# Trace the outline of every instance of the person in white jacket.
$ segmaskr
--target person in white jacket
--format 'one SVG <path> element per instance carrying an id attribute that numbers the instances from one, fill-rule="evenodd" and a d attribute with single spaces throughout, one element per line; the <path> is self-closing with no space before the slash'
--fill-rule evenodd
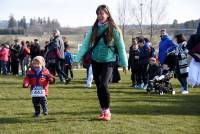
<path id="1" fill-rule="evenodd" d="M 90 65 L 87 72 L 87 78 L 85 87 L 90 88 L 92 87 L 93 77 L 92 65 Z"/>

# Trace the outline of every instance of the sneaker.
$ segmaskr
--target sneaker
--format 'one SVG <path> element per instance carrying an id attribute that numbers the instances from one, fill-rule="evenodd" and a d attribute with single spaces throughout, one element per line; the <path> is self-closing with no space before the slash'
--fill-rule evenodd
<path id="1" fill-rule="evenodd" d="M 33 117 L 38 118 L 40 115 L 40 113 L 35 113 L 34 112 Z"/>
<path id="2" fill-rule="evenodd" d="M 137 89 L 138 87 L 138 89 L 142 89 L 143 87 L 141 83 L 140 85 L 138 85 Z"/>
<path id="3" fill-rule="evenodd" d="M 184 90 L 184 88 L 182 86 L 180 89 L 180 92 L 183 92 Z"/>
<path id="4" fill-rule="evenodd" d="M 71 81 L 71 78 L 66 78 L 65 81 L 66 85 L 67 84 Z"/>
<path id="5" fill-rule="evenodd" d="M 141 85 L 142 89 L 143 88 L 145 84 L 143 82 Z"/>
<path id="6" fill-rule="evenodd" d="M 148 84 L 145 84 L 143 87 L 144 91 L 145 89 L 146 91 Z"/>
<path id="7" fill-rule="evenodd" d="M 86 84 L 85 87 L 87 88 L 91 88 L 92 86 L 92 84 Z"/>
<path id="8" fill-rule="evenodd" d="M 48 115 L 48 112 L 43 112 L 44 115 Z"/>
<path id="9" fill-rule="evenodd" d="M 104 113 L 101 113 L 98 117 L 97 115 L 97 119 L 103 119 L 104 117 Z"/>
<path id="10" fill-rule="evenodd" d="M 103 119 L 101 120 L 107 121 L 111 120 L 111 113 L 105 113 Z"/>
<path id="11" fill-rule="evenodd" d="M 188 94 L 190 92 L 185 90 L 184 90 L 180 93 L 183 94 Z"/>

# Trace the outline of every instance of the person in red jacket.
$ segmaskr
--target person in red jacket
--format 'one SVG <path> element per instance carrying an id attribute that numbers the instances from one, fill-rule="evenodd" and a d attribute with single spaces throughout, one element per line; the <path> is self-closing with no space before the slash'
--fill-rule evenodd
<path id="1" fill-rule="evenodd" d="M 32 104 L 33 102 L 35 112 L 34 115 L 34 117 L 39 117 L 40 113 L 40 104 L 43 110 L 43 114 L 45 115 L 48 115 L 47 101 L 48 92 L 48 89 L 49 83 L 53 83 L 55 82 L 55 78 L 49 73 L 48 69 L 45 68 L 45 61 L 43 57 L 41 56 L 36 56 L 33 60 L 31 64 L 31 69 L 27 71 L 26 77 L 24 78 L 23 83 L 23 87 L 26 88 L 30 86 L 31 88 Z"/>
<path id="2" fill-rule="evenodd" d="M 7 44 L 2 44 L 2 49 L 0 51 L 0 58 L 1 64 L 0 71 L 2 68 L 3 74 L 3 75 L 7 75 L 8 71 L 7 64 L 8 64 L 10 51 L 9 50 L 9 45 Z"/>

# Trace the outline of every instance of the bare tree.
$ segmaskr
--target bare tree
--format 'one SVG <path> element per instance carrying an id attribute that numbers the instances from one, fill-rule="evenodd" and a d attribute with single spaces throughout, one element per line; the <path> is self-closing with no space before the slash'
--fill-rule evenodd
<path id="1" fill-rule="evenodd" d="M 130 14 L 133 18 L 134 19 L 135 19 L 138 25 L 140 30 L 140 34 L 143 35 L 143 23 L 146 19 L 147 14 L 146 11 L 147 10 L 146 5 L 147 0 L 134 0 L 130 5 Z"/>
<path id="2" fill-rule="evenodd" d="M 162 21 L 166 11 L 167 5 L 168 0 L 134 0 L 133 2 L 132 0 L 130 11 L 131 16 L 134 18 L 138 25 L 140 30 L 140 34 L 143 35 L 143 27 L 145 21 L 145 24 L 150 24 L 150 38 L 152 38 L 155 25 L 157 25 Z"/>
<path id="3" fill-rule="evenodd" d="M 120 0 L 118 3 L 118 18 L 119 24 L 122 30 L 122 34 L 124 38 L 125 32 L 125 28 L 127 23 L 128 17 L 128 5 L 130 1 L 131 0 Z"/>
<path id="4" fill-rule="evenodd" d="M 155 25 L 157 25 L 162 21 L 164 16 L 165 16 L 167 6 L 168 0 L 161 0 L 163 1 L 157 0 L 149 0 L 147 4 L 149 9 L 149 13 L 150 25 L 150 40 L 152 40 L 154 28 L 155 28 Z"/>

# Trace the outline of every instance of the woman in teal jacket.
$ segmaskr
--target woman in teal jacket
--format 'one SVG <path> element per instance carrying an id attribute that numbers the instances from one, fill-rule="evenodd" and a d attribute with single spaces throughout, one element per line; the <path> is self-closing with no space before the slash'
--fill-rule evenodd
<path id="1" fill-rule="evenodd" d="M 123 39 L 119 29 L 113 20 L 109 10 L 107 6 L 105 5 L 101 5 L 96 9 L 97 18 L 92 28 L 91 28 L 83 41 L 82 46 L 80 50 L 77 55 L 76 60 L 78 62 L 80 62 L 84 56 L 91 46 L 93 46 L 96 41 L 96 44 L 92 52 L 92 64 L 93 74 L 95 82 L 97 89 L 97 93 L 100 104 L 102 110 L 100 115 L 96 118 L 103 120 L 107 121 L 111 119 L 110 106 L 110 93 L 108 89 L 108 87 L 109 81 L 112 75 L 113 69 L 116 59 L 116 54 L 118 54 L 120 59 L 120 63 L 123 68 L 123 72 L 127 73 L 126 72 L 126 69 L 128 65 L 125 49 L 125 47 Z M 97 42 L 96 40 L 98 36 L 102 35 L 103 32 L 105 32 L 104 36 Z"/>

